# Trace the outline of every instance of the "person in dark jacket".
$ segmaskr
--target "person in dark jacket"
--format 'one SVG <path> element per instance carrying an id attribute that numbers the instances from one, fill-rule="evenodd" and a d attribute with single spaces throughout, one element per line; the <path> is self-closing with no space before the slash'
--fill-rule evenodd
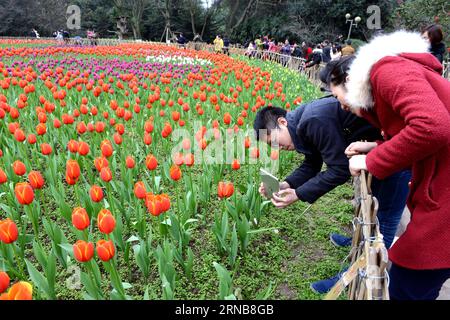
<path id="1" fill-rule="evenodd" d="M 322 62 L 327 63 L 331 61 L 331 52 L 332 48 L 328 40 L 325 40 L 323 44 L 323 47 L 322 52 L 323 50 L 322 58 Z"/>
<path id="2" fill-rule="evenodd" d="M 313 203 L 322 196 L 338 186 L 347 182 L 350 177 L 349 162 L 345 152 L 349 145 L 359 145 L 361 140 L 374 141 L 380 141 L 382 137 L 380 131 L 371 125 L 365 120 L 343 110 L 338 100 L 332 97 L 327 97 L 305 104 L 290 112 L 280 108 L 270 107 L 265 108 L 258 112 L 254 123 L 257 139 L 271 144 L 273 140 L 277 140 L 281 149 L 300 152 L 306 156 L 302 164 L 280 184 L 281 191 L 277 194 L 273 195 L 272 202 L 277 208 L 283 208 L 299 200 L 304 202 Z M 405 206 L 408 193 L 408 185 L 411 175 L 410 171 L 406 170 L 397 173 L 383 180 L 373 178 L 371 187 L 373 194 L 379 201 L 378 218 L 386 246 L 389 248 L 393 241 Z M 343 274 L 339 274 L 328 279 L 317 281 L 311 284 L 311 289 L 317 293 L 327 293 L 336 283 Z M 343 247 L 351 245 L 351 238 L 332 233 L 329 238 L 334 245 Z M 321 78 L 326 81 L 331 68 L 327 66 L 321 74 Z M 259 191 L 263 197 L 266 191 L 261 184 Z M 327 169 L 322 171 L 324 161 Z"/>
<path id="3" fill-rule="evenodd" d="M 316 49 L 314 49 L 312 54 L 306 62 L 305 65 L 306 68 L 309 68 L 318 65 L 322 62 L 323 56 L 323 51 L 321 46 L 320 44 L 316 46 Z"/>
<path id="4" fill-rule="evenodd" d="M 379 130 L 375 129 L 364 120 L 342 110 L 339 102 L 335 98 L 329 97 L 305 104 L 290 112 L 280 108 L 272 107 L 267 107 L 259 111 L 254 122 L 254 127 L 258 139 L 271 144 L 271 132 L 277 129 L 280 148 L 284 150 L 296 151 L 305 155 L 305 159 L 301 166 L 285 179 L 281 186 L 286 197 L 282 198 L 275 195 L 272 201 L 276 207 L 283 208 L 298 200 L 313 203 L 319 198 L 336 187 L 347 182 L 350 177 L 350 173 L 348 169 L 348 159 L 344 152 L 349 143 L 364 139 L 372 141 L 377 140 L 380 136 Z M 321 172 L 324 161 L 328 170 Z"/>
<path id="5" fill-rule="evenodd" d="M 429 50 L 432 55 L 433 55 L 439 60 L 442 65 L 446 51 L 446 47 L 444 43 L 442 42 L 443 40 L 443 33 L 441 28 L 437 25 L 433 24 L 425 28 L 422 34 L 422 35 L 425 39 L 429 41 L 430 45 L 430 49 Z"/>

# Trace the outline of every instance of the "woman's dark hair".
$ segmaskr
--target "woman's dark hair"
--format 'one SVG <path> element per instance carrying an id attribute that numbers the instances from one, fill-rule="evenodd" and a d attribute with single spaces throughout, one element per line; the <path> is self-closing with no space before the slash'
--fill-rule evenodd
<path id="1" fill-rule="evenodd" d="M 442 30 L 440 26 L 435 24 L 432 24 L 423 29 L 423 33 L 427 32 L 431 44 L 437 44 L 443 41 L 443 34 Z"/>
<path id="2" fill-rule="evenodd" d="M 267 134 L 270 134 L 272 130 L 279 128 L 278 125 L 278 119 L 282 117 L 285 118 L 287 113 L 287 110 L 277 107 L 265 107 L 259 111 L 256 115 L 253 126 L 255 131 L 256 139 L 260 141 L 260 130 L 267 130 Z"/>
<path id="3" fill-rule="evenodd" d="M 331 84 L 336 85 L 336 86 L 345 83 L 348 75 L 348 71 L 351 65 L 355 58 L 354 54 L 353 55 L 345 56 L 337 60 L 332 61 L 328 63 L 324 69 L 320 73 L 320 80 L 328 86 Z"/>

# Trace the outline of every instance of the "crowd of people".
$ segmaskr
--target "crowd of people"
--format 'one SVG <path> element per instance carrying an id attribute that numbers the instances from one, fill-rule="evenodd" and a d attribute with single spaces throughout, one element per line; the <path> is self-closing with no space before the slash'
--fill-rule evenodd
<path id="1" fill-rule="evenodd" d="M 305 157 L 301 165 L 280 183 L 280 192 L 268 196 L 276 207 L 284 208 L 298 201 L 313 203 L 319 198 L 336 187 L 347 182 L 350 175 L 357 176 L 364 170 L 373 175 L 371 189 L 379 204 L 377 216 L 392 265 L 389 271 L 389 298 L 396 300 L 432 300 L 437 298 L 444 282 L 450 278 L 450 189 L 448 183 L 450 172 L 450 82 L 442 76 L 445 45 L 442 51 L 443 34 L 440 26 L 433 25 L 424 29 L 422 33 L 402 31 L 379 35 L 360 48 L 356 54 L 353 49 L 341 50 L 342 56 L 328 62 L 320 73 L 320 78 L 332 95 L 300 106 L 292 111 L 274 107 L 267 107 L 258 111 L 254 124 L 257 139 L 271 144 L 276 134 L 280 149 L 302 153 Z M 332 277 L 312 283 L 310 288 L 318 293 L 327 293 L 343 275 L 345 270 Z M 406 204 L 411 212 L 411 219 L 404 233 L 394 242 L 397 229 Z M 351 245 L 353 239 L 339 234 L 330 234 L 330 240 L 334 245 L 342 247 Z M 267 197 L 264 185 L 260 184 L 260 195 Z M 322 171 L 322 164 L 326 163 L 326 170 Z"/>
<path id="2" fill-rule="evenodd" d="M 342 56 L 354 54 L 355 50 L 352 46 L 352 41 L 350 40 L 346 41 L 344 45 L 341 41 L 330 42 L 329 40 L 324 40 L 323 42 L 313 45 L 305 41 L 303 41 L 300 46 L 297 42 L 291 43 L 288 38 L 282 43 L 275 40 L 267 36 L 262 37 L 258 36 L 254 41 L 250 41 L 246 46 L 247 50 L 244 54 L 250 57 L 254 57 L 259 53 L 266 53 L 266 55 L 263 54 L 263 59 L 267 58 L 267 53 L 276 53 L 284 56 L 281 60 L 282 64 L 286 64 L 290 56 L 305 59 L 305 68 L 309 68 L 318 65 L 323 62 L 326 63 L 338 59 Z"/>

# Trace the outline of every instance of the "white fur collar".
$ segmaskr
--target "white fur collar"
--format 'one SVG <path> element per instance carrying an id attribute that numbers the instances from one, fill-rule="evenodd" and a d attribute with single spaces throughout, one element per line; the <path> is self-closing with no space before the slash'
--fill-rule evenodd
<path id="1" fill-rule="evenodd" d="M 396 56 L 402 53 L 427 53 L 429 48 L 429 43 L 418 33 L 409 32 L 401 30 L 387 35 L 382 35 L 375 38 L 367 44 L 363 46 L 359 49 L 355 59 L 352 64 L 349 71 L 349 80 L 346 85 L 347 91 L 346 98 L 347 102 L 351 108 L 358 108 L 369 109 L 374 105 L 371 89 L 370 78 L 370 73 L 372 68 L 378 61 L 387 56 Z"/>

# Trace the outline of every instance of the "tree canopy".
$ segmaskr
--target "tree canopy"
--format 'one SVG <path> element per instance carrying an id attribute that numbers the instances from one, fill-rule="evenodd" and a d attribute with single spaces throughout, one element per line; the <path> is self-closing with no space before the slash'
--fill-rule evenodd
<path id="1" fill-rule="evenodd" d="M 117 37 L 117 21 L 120 16 L 125 18 L 127 30 L 123 38 L 160 41 L 165 39 L 166 34 L 183 33 L 187 39 L 192 39 L 195 33 L 200 34 L 205 41 L 211 42 L 217 34 L 227 35 L 233 42 L 243 43 L 260 35 L 268 35 L 281 42 L 287 38 L 293 41 L 305 41 L 316 42 L 328 39 L 332 41 L 341 34 L 346 39 L 349 27 L 344 16 L 349 12 L 353 17 L 360 16 L 362 20 L 357 27 L 352 29 L 352 37 L 366 41 L 377 31 L 368 27 L 366 22 L 372 14 L 367 12 L 368 6 L 376 4 L 380 9 L 380 18 L 381 26 L 386 32 L 395 28 L 419 29 L 425 24 L 437 22 L 443 25 L 448 40 L 450 12 L 449 2 L 444 0 L 382 0 L 378 1 L 368 0 L 0 0 L 0 36 L 28 36 L 34 27 L 43 36 L 51 36 L 53 32 L 59 29 L 67 29 L 66 23 L 68 18 L 67 7 L 71 5 L 78 5 L 81 10 L 81 30 L 69 30 L 72 35 L 84 36 L 87 29 L 94 28 L 101 37 Z"/>

